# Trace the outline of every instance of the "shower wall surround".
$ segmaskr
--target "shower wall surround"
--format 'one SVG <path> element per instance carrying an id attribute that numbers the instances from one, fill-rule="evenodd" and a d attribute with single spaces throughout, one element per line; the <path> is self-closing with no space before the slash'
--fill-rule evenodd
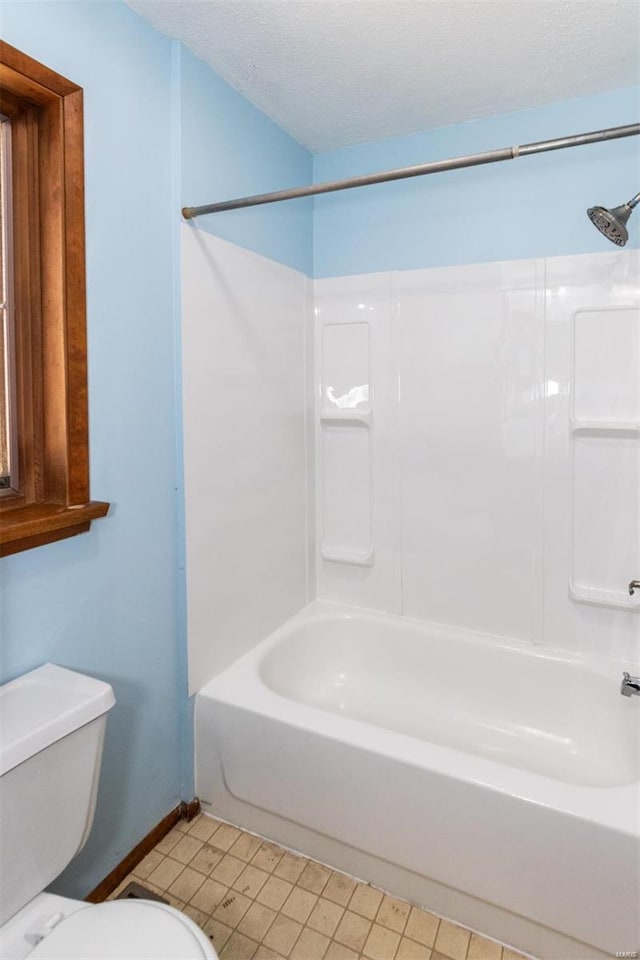
<path id="1" fill-rule="evenodd" d="M 586 221 L 585 208 L 596 202 L 615 202 L 637 190 L 637 143 L 631 139 L 434 176 L 373 186 L 302 200 L 209 216 L 182 226 L 183 361 L 190 687 L 192 693 L 315 595 L 559 649 L 598 650 L 628 656 L 637 637 L 640 617 L 629 609 L 623 586 L 637 574 L 630 520 L 638 506 L 633 467 L 636 433 L 592 436 L 582 423 L 569 440 L 571 385 L 586 394 L 577 418 L 605 408 L 601 366 L 588 368 L 588 357 L 605 349 L 613 321 L 585 311 L 632 301 L 636 253 L 619 253 Z M 250 152 L 231 118 L 249 111 L 259 134 L 262 121 L 193 56 L 182 50 L 182 203 L 191 204 L 341 177 L 629 122 L 637 115 L 638 88 L 623 89 L 312 157 L 270 128 L 265 167 L 243 169 Z M 610 500 L 618 527 L 607 541 L 614 517 L 591 507 L 603 484 L 583 486 L 602 443 L 609 466 L 628 486 Z M 609 371 L 631 355 L 636 318 L 613 311 L 619 333 Z M 584 559 L 608 549 L 616 565 L 587 570 Z M 628 358 L 624 374 L 630 390 L 638 383 Z M 571 341 L 575 327 L 578 365 L 572 374 Z M 312 295 L 315 299 L 315 330 L 309 328 Z M 599 605 L 611 591 L 617 594 L 611 606 Z M 228 161 L 227 140 L 238 165 Z"/>
<path id="2" fill-rule="evenodd" d="M 186 224 L 181 227 L 183 274 L 183 393 L 189 658 L 189 685 L 191 694 L 306 603 L 315 590 L 310 583 L 307 528 L 307 420 L 312 406 L 307 396 L 305 352 L 311 343 L 311 282 L 300 272 Z"/>
<path id="3" fill-rule="evenodd" d="M 634 661 L 640 657 L 638 603 L 626 589 L 640 567 L 640 255 L 637 251 L 539 259 L 316 280 L 316 323 L 318 596 L 560 650 L 601 653 Z"/>
<path id="4" fill-rule="evenodd" d="M 195 691 L 315 596 L 559 651 L 602 654 L 634 663 L 640 658 L 640 604 L 626 589 L 640 569 L 640 250 L 309 280 L 301 273 L 184 224 L 183 237 L 183 362 L 188 565 L 190 688 Z"/>

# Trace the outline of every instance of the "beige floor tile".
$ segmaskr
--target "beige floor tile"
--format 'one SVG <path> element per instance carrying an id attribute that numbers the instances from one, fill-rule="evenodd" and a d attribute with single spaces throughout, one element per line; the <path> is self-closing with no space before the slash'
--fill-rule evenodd
<path id="1" fill-rule="evenodd" d="M 466 955 L 470 939 L 470 932 L 448 921 L 442 920 L 439 926 L 435 944 L 435 950 L 452 960 L 465 960 Z"/>
<path id="2" fill-rule="evenodd" d="M 262 839 L 247 833 L 242 833 L 234 843 L 228 852 L 246 862 L 250 862 L 262 844 Z"/>
<path id="3" fill-rule="evenodd" d="M 345 911 L 341 906 L 323 898 L 320 898 L 313 910 L 306 924 L 313 929 L 330 937 L 332 937 Z"/>
<path id="4" fill-rule="evenodd" d="M 249 863 L 240 874 L 234 884 L 234 888 L 253 899 L 255 898 L 271 875 L 250 864 Z"/>
<path id="5" fill-rule="evenodd" d="M 394 898 L 385 894 L 376 917 L 376 922 L 399 933 L 404 931 L 411 908 L 410 904 L 405 901 Z"/>
<path id="6" fill-rule="evenodd" d="M 309 861 L 297 881 L 297 885 L 309 891 L 318 895 L 322 893 L 332 873 L 330 869 L 312 861 Z"/>
<path id="7" fill-rule="evenodd" d="M 252 960 L 258 948 L 259 944 L 251 939 L 235 931 L 227 942 L 220 954 L 221 960 Z"/>
<path id="8" fill-rule="evenodd" d="M 312 930 L 308 928 L 304 928 L 291 953 L 291 960 L 322 960 L 330 943 L 330 939 L 324 935 Z"/>
<path id="9" fill-rule="evenodd" d="M 164 856 L 154 848 L 133 868 L 132 873 L 136 878 L 142 879 L 146 879 L 160 863 Z"/>
<path id="10" fill-rule="evenodd" d="M 161 897 L 166 898 L 166 891 L 152 883 L 147 880 L 144 885 L 146 889 L 156 894 Z"/>
<path id="11" fill-rule="evenodd" d="M 393 960 L 400 941 L 400 935 L 386 927 L 374 923 L 368 937 L 363 950 L 364 956 L 373 960 Z"/>
<path id="12" fill-rule="evenodd" d="M 438 927 L 440 919 L 431 913 L 422 910 L 416 907 L 412 907 L 404 932 L 405 936 L 427 946 L 432 947 L 435 941 Z"/>
<path id="13" fill-rule="evenodd" d="M 170 907 L 175 907 L 176 910 L 184 910 L 187 904 L 186 900 L 183 900 L 182 897 L 176 897 L 175 893 L 172 893 L 171 890 L 165 890 L 163 895 L 163 899 L 166 900 Z"/>
<path id="14" fill-rule="evenodd" d="M 253 960 L 285 960 L 280 955 L 266 947 L 263 943 L 259 945 L 258 950 L 254 956 Z"/>
<path id="15" fill-rule="evenodd" d="M 252 901 L 248 898 L 234 890 L 230 890 L 224 900 L 219 904 L 214 913 L 214 918 L 227 925 L 236 928 L 248 910 Z"/>
<path id="16" fill-rule="evenodd" d="M 168 902 L 170 906 L 180 911 L 183 911 L 186 905 L 185 901 L 184 901 L 174 895 L 168 891 L 164 893 L 163 898 Z"/>
<path id="17" fill-rule="evenodd" d="M 210 838 L 210 842 L 215 846 L 227 852 L 240 836 L 241 832 L 239 829 L 228 824 L 222 823 Z"/>
<path id="18" fill-rule="evenodd" d="M 110 895 L 111 900 L 131 881 L 141 883 L 182 911 L 207 933 L 223 960 L 435 960 L 528 960 L 525 956 L 391 896 L 328 867 L 292 853 L 215 818 L 199 815 L 190 823 L 181 820 L 132 871 Z"/>
<path id="19" fill-rule="evenodd" d="M 162 890 L 166 890 L 177 878 L 184 868 L 183 864 L 165 857 L 146 879 L 148 882 L 153 884 Z"/>
<path id="20" fill-rule="evenodd" d="M 155 845 L 154 850 L 163 855 L 167 855 L 185 834 L 176 825 Z"/>
<path id="21" fill-rule="evenodd" d="M 284 855 L 284 851 L 273 843 L 267 842 L 263 842 L 257 852 L 252 859 L 253 865 L 270 873 L 274 870 Z"/>
<path id="22" fill-rule="evenodd" d="M 281 907 L 280 912 L 286 916 L 305 924 L 315 905 L 318 900 L 318 896 L 298 887 L 294 887 L 287 899 Z"/>
<path id="23" fill-rule="evenodd" d="M 264 945 L 278 953 L 288 957 L 292 949 L 302 930 L 302 925 L 295 921 L 279 914 L 273 922 L 263 940 Z"/>
<path id="24" fill-rule="evenodd" d="M 199 927 L 204 928 L 209 919 L 209 915 L 203 911 L 198 909 L 191 904 L 187 904 L 184 909 L 184 913 L 192 919 Z"/>
<path id="25" fill-rule="evenodd" d="M 429 960 L 432 956 L 432 952 L 430 948 L 402 936 L 396 955 L 395 960 Z"/>
<path id="26" fill-rule="evenodd" d="M 293 888 L 293 884 L 283 879 L 271 875 L 258 894 L 256 900 L 260 903 L 277 911 L 279 910 Z"/>
<path id="27" fill-rule="evenodd" d="M 326 952 L 324 960 L 358 960 L 359 954 L 344 945 L 332 940 Z"/>
<path id="28" fill-rule="evenodd" d="M 333 872 L 330 876 L 325 887 L 322 891 L 322 895 L 326 898 L 343 906 L 347 906 L 357 886 L 357 882 L 352 878 L 338 872 Z"/>
<path id="29" fill-rule="evenodd" d="M 220 822 L 204 815 L 200 815 L 189 825 L 189 835 L 203 842 L 208 842 L 212 836 L 220 826 Z"/>
<path id="30" fill-rule="evenodd" d="M 267 931 L 277 915 L 275 911 L 258 903 L 253 902 L 251 906 L 238 925 L 239 931 L 249 937 L 259 942 L 262 941 Z"/>
<path id="31" fill-rule="evenodd" d="M 468 960 L 501 960 L 502 956 L 502 949 L 501 945 L 472 933 L 467 954 Z"/>
<path id="32" fill-rule="evenodd" d="M 371 921 L 349 910 L 347 910 L 343 916 L 333 936 L 336 941 L 358 952 L 362 950 L 365 942 L 372 926 Z"/>
<path id="33" fill-rule="evenodd" d="M 190 899 L 190 905 L 209 915 L 213 914 L 218 905 L 226 898 L 228 891 L 228 887 L 209 877 Z"/>
<path id="34" fill-rule="evenodd" d="M 183 834 L 171 851 L 171 857 L 176 860 L 184 864 L 188 864 L 198 852 L 203 848 L 203 842 L 187 834 Z"/>
<path id="35" fill-rule="evenodd" d="M 224 852 L 217 849 L 209 844 L 204 844 L 189 863 L 191 867 L 208 876 L 222 859 L 225 855 Z"/>
<path id="36" fill-rule="evenodd" d="M 216 951 L 219 954 L 231 936 L 233 932 L 231 928 L 212 918 L 209 918 L 203 928 L 205 933 L 211 940 Z"/>
<path id="37" fill-rule="evenodd" d="M 226 854 L 214 869 L 211 874 L 212 878 L 230 886 L 234 883 L 247 865 L 241 860 L 228 854 Z"/>
<path id="38" fill-rule="evenodd" d="M 187 865 L 167 891 L 184 902 L 189 902 L 207 878 Z"/>
<path id="39" fill-rule="evenodd" d="M 358 884 L 348 905 L 348 909 L 372 921 L 375 917 L 383 897 L 382 892 L 366 884 Z"/>
<path id="40" fill-rule="evenodd" d="M 287 851 L 283 855 L 273 872 L 275 876 L 286 880 L 293 883 L 296 883 L 304 869 L 308 861 Z"/>

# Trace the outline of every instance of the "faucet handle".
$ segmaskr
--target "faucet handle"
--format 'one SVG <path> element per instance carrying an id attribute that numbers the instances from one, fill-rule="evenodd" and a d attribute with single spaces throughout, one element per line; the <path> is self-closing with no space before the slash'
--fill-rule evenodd
<path id="1" fill-rule="evenodd" d="M 640 580 L 634 579 L 629 583 L 628 590 L 630 595 L 633 596 L 636 589 L 640 590 Z"/>
<path id="2" fill-rule="evenodd" d="M 630 697 L 633 695 L 640 695 L 640 677 L 635 676 L 631 676 L 629 672 L 625 671 L 623 673 L 623 679 L 620 686 L 620 692 L 623 696 Z"/>

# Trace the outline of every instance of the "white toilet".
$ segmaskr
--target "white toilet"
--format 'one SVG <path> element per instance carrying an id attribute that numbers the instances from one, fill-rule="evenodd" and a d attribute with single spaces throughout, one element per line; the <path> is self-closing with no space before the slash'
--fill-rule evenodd
<path id="1" fill-rule="evenodd" d="M 41 960 L 57 958 L 61 960 L 186 960 L 218 957 L 206 936 L 188 917 L 171 907 L 153 901 L 119 900 L 93 905 L 43 892 L 84 845 L 93 821 L 107 713 L 116 702 L 110 685 L 49 663 L 0 687 L 0 960 Z"/>

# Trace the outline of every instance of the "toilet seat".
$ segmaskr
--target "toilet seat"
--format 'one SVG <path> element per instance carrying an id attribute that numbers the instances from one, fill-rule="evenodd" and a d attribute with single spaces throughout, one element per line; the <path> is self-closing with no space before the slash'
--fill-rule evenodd
<path id="1" fill-rule="evenodd" d="M 190 919 L 173 908 L 156 902 L 139 900 L 116 900 L 83 908 L 62 920 L 28 955 L 28 960 L 99 960 L 201 960 L 218 957 L 208 939 Z"/>

